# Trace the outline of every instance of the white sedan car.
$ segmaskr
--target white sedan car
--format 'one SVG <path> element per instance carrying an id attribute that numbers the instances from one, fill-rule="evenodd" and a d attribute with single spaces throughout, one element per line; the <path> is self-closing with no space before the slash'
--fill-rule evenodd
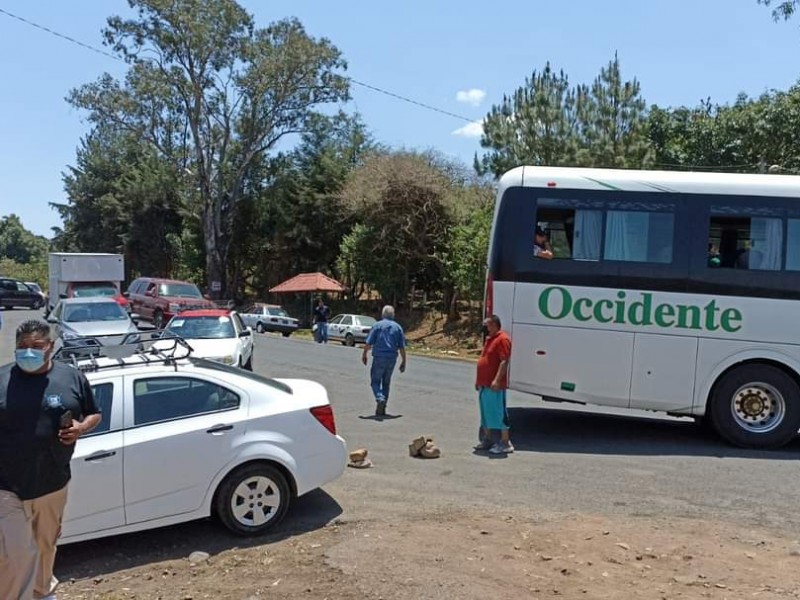
<path id="1" fill-rule="evenodd" d="M 333 411 L 325 389 L 319 383 L 303 380 L 273 380 L 233 367 L 193 357 L 168 358 L 162 353 L 141 352 L 119 359 L 101 357 L 79 363 L 88 378 L 103 413 L 102 423 L 92 434 L 79 440 L 71 463 L 72 477 L 60 544 L 149 529 L 216 515 L 228 529 L 242 535 L 258 535 L 279 523 L 294 499 L 339 477 L 346 467 L 346 444 L 336 433 Z"/>
<path id="2" fill-rule="evenodd" d="M 222 309 L 198 309 L 184 311 L 173 317 L 161 333 L 161 338 L 179 337 L 191 344 L 193 356 L 216 361 L 226 364 L 240 367 L 249 370 L 253 369 L 254 338 L 252 328 L 245 326 L 238 312 Z M 172 341 L 166 341 L 161 346 L 172 347 Z"/>

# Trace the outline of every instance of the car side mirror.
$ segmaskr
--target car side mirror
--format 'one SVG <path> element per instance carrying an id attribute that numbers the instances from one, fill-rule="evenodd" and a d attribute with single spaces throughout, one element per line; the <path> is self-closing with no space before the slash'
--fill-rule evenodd
<path id="1" fill-rule="evenodd" d="M 249 327 L 241 332 L 240 332 L 239 336 L 242 337 L 248 337 L 252 335 L 252 328 Z"/>
<path id="2" fill-rule="evenodd" d="M 131 320 L 134 324 L 138 324 L 138 322 L 140 319 L 141 318 L 139 314 L 135 313 L 132 313 L 129 315 Z"/>
<path id="3" fill-rule="evenodd" d="M 128 291 L 126 291 L 122 293 L 122 295 L 123 297 L 128 298 L 130 297 L 130 292 Z"/>
<path id="4" fill-rule="evenodd" d="M 52 324 L 56 324 L 59 322 L 57 318 L 53 316 L 48 316 L 46 320 L 47 320 L 48 323 Z"/>
<path id="5" fill-rule="evenodd" d="M 60 295 L 59 293 L 59 298 L 62 299 L 66 299 L 68 297 L 67 294 L 63 293 L 61 293 Z"/>
<path id="6" fill-rule="evenodd" d="M 154 339 L 152 340 L 158 339 L 161 337 L 160 333 L 154 332 L 150 334 L 150 339 Z"/>

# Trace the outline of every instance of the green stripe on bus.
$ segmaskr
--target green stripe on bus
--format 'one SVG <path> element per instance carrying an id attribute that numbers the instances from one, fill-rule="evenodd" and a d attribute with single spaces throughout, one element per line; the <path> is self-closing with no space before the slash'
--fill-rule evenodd
<path id="1" fill-rule="evenodd" d="M 588 180 L 598 184 L 609 189 L 618 191 L 622 191 L 622 189 L 607 183 L 603 182 L 604 181 L 594 179 L 589 177 L 584 177 Z"/>

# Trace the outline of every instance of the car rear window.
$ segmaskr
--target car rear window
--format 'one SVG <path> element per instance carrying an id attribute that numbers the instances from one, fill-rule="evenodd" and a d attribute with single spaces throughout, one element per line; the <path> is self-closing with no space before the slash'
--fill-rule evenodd
<path id="1" fill-rule="evenodd" d="M 289 394 L 293 393 L 292 388 L 285 384 L 253 372 L 244 370 L 240 368 L 223 364 L 218 362 L 194 357 L 189 357 L 190 362 L 199 367 L 231 374 L 262 383 Z"/>

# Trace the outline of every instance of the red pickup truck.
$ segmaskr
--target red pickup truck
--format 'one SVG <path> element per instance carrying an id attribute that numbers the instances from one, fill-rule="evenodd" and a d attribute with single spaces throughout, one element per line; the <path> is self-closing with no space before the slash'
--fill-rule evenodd
<path id="1" fill-rule="evenodd" d="M 204 296 L 195 284 L 177 280 L 143 277 L 133 281 L 125 294 L 131 305 L 132 312 L 139 314 L 141 319 L 152 322 L 157 329 L 162 329 L 167 322 L 175 315 L 184 310 L 205 309 L 217 308 L 216 304 Z"/>

